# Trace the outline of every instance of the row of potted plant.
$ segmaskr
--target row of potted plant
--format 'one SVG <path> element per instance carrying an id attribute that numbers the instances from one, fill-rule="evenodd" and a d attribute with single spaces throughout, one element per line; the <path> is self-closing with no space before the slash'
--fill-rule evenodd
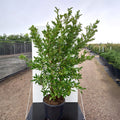
<path id="1" fill-rule="evenodd" d="M 104 59 L 104 61 L 109 68 L 115 77 L 116 76 L 118 78 L 120 78 L 120 53 L 114 50 L 110 50 L 110 51 L 102 53 L 100 55 L 102 59 L 103 61 Z"/>
<path id="2" fill-rule="evenodd" d="M 106 44 L 88 44 L 87 47 L 90 51 L 95 53 L 96 54 L 100 54 L 100 53 L 108 51 L 108 46 L 107 48 Z"/>
<path id="3" fill-rule="evenodd" d="M 107 66 L 108 66 L 109 69 L 112 74 L 115 78 L 118 78 L 115 80 L 118 85 L 120 85 L 120 54 L 119 52 L 120 48 L 120 44 L 102 44 L 101 46 L 98 44 L 89 44 L 87 47 L 91 52 L 99 55 L 100 59 L 102 59 L 104 65 Z M 102 48 L 103 45 L 104 47 L 104 52 L 102 51 L 100 51 L 100 47 Z M 110 48 L 112 49 L 109 49 Z"/>
<path id="4" fill-rule="evenodd" d="M 87 46 L 88 48 L 89 49 L 93 52 L 100 55 L 98 56 L 104 61 L 103 64 L 109 67 L 109 69 L 115 77 L 120 78 L 120 53 L 118 52 L 120 45 L 119 44 L 110 44 L 111 45 L 108 44 L 104 44 L 100 46 L 99 44 L 90 44 Z M 105 51 L 103 52 L 99 50 L 99 47 L 103 47 L 104 46 Z M 112 45 L 112 49 L 108 49 L 111 47 L 109 46 Z M 115 47 L 117 45 L 116 49 Z"/>
<path id="5" fill-rule="evenodd" d="M 103 53 L 104 52 L 108 52 L 110 50 L 114 50 L 118 52 L 120 51 L 120 44 L 116 44 L 108 43 L 106 44 L 88 44 L 87 47 L 89 49 L 93 52 L 97 54 Z"/>

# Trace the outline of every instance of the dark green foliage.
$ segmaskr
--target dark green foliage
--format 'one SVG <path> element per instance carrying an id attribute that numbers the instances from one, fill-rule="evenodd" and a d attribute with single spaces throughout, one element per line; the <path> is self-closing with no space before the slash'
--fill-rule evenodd
<path id="1" fill-rule="evenodd" d="M 22 35 L 24 34 L 17 35 L 13 35 L 15 34 L 9 35 L 7 36 L 6 34 L 0 35 L 0 42 L 13 43 L 15 43 L 20 42 L 18 43 L 23 42 L 31 42 L 31 40 L 28 34 L 26 33 L 27 34 Z"/>
<path id="2" fill-rule="evenodd" d="M 120 69 L 120 53 L 114 50 L 110 50 L 107 52 L 99 54 L 106 59 L 109 63 L 110 64 L 111 64 L 116 68 Z"/>
<path id="3" fill-rule="evenodd" d="M 87 47 L 89 49 L 96 53 L 101 54 L 99 53 L 108 52 L 109 50 L 113 50 L 119 52 L 120 52 L 120 44 L 116 44 L 109 43 L 105 44 L 88 44 Z M 103 50 L 104 48 L 104 52 Z"/>
<path id="4" fill-rule="evenodd" d="M 86 56 L 86 51 L 84 51 L 81 55 L 81 57 L 78 56 L 79 52 L 84 48 L 87 42 L 94 40 L 93 36 L 94 36 L 97 31 L 97 24 L 99 23 L 98 19 L 94 24 L 90 24 L 90 25 L 86 27 L 86 34 L 81 33 L 82 29 L 82 27 L 81 23 L 77 23 L 81 15 L 79 10 L 73 17 L 72 13 L 72 8 L 68 9 L 67 13 L 63 14 L 59 14 L 59 9 L 55 8 L 55 12 L 57 16 L 56 15 L 55 21 L 52 21 L 53 26 L 51 27 L 47 22 L 46 29 L 42 31 L 44 38 L 41 38 L 36 27 L 33 24 L 30 29 L 31 31 L 31 39 L 32 39 L 34 43 L 36 48 L 38 48 L 38 57 L 34 57 L 33 61 L 29 63 L 29 65 L 32 69 L 36 69 L 41 71 L 40 75 L 35 74 L 33 81 L 34 81 L 40 85 L 42 85 L 42 90 L 44 97 L 48 94 L 52 95 L 50 99 L 55 99 L 57 95 L 57 97 L 63 96 L 64 97 L 69 96 L 74 89 L 75 88 L 82 90 L 85 89 L 80 86 L 79 78 L 80 79 L 82 78 L 80 73 L 78 72 L 82 69 L 74 66 L 77 65 L 85 61 L 85 60 L 89 60 L 93 58 L 90 56 Z M 25 60 L 27 58 L 21 57 Z"/>
<path id="5" fill-rule="evenodd" d="M 89 44 L 87 47 L 94 52 L 100 54 L 100 56 L 104 57 L 106 60 L 116 68 L 120 69 L 120 44 L 114 44 L 109 43 L 105 44 Z M 104 51 L 101 50 L 104 48 Z"/>

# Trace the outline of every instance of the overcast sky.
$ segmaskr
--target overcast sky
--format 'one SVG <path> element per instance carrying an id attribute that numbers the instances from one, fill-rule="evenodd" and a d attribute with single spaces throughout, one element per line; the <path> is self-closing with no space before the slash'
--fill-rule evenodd
<path id="1" fill-rule="evenodd" d="M 67 8 L 73 7 L 73 13 L 74 13 L 78 10 L 80 10 L 82 15 L 80 19 L 84 27 L 90 23 L 96 22 L 94 21 L 97 19 L 101 20 L 98 26 L 98 31 L 95 36 L 96 40 L 93 42 L 98 43 L 108 43 L 106 42 L 113 43 L 120 43 L 120 0 L 0 0 L 0 35 L 3 35 L 3 33 L 8 34 L 6 35 L 13 34 L 27 33 L 30 26 L 32 25 L 41 26 L 45 26 L 47 22 L 49 22 L 54 19 L 55 15 L 54 10 L 55 6 L 59 8 L 61 13 L 65 13 Z"/>

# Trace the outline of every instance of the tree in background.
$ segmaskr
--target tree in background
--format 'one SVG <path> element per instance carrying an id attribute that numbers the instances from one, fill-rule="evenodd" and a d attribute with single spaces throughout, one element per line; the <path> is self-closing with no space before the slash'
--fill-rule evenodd
<path id="1" fill-rule="evenodd" d="M 0 41 L 7 41 L 11 42 L 9 41 L 14 42 L 31 42 L 30 38 L 28 33 L 24 34 L 20 34 L 20 35 L 18 34 L 14 35 L 16 34 L 12 34 L 7 36 L 6 34 L 0 35 Z"/>

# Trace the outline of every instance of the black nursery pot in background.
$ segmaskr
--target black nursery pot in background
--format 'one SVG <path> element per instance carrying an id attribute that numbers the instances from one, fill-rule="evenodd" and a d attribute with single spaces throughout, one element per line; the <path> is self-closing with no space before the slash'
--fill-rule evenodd
<path id="1" fill-rule="evenodd" d="M 42 103 L 44 103 L 45 111 L 45 115 L 47 120 L 61 120 L 63 117 L 64 107 L 64 103 L 66 102 L 64 102 L 59 105 L 50 105 L 44 102 Z"/>
<path id="2" fill-rule="evenodd" d="M 120 69 L 119 69 L 115 67 L 111 64 L 108 64 L 108 67 L 110 71 L 116 78 L 120 79 Z"/>
<path id="3" fill-rule="evenodd" d="M 102 60 L 104 65 L 107 66 L 108 66 L 108 62 L 104 57 L 100 56 L 99 56 L 101 60 Z"/>
<path id="4" fill-rule="evenodd" d="M 108 67 L 111 73 L 115 76 L 115 73 L 114 68 L 112 64 L 108 64 Z"/>
<path id="5" fill-rule="evenodd" d="M 115 73 L 117 78 L 120 79 L 120 69 L 115 68 Z"/>

